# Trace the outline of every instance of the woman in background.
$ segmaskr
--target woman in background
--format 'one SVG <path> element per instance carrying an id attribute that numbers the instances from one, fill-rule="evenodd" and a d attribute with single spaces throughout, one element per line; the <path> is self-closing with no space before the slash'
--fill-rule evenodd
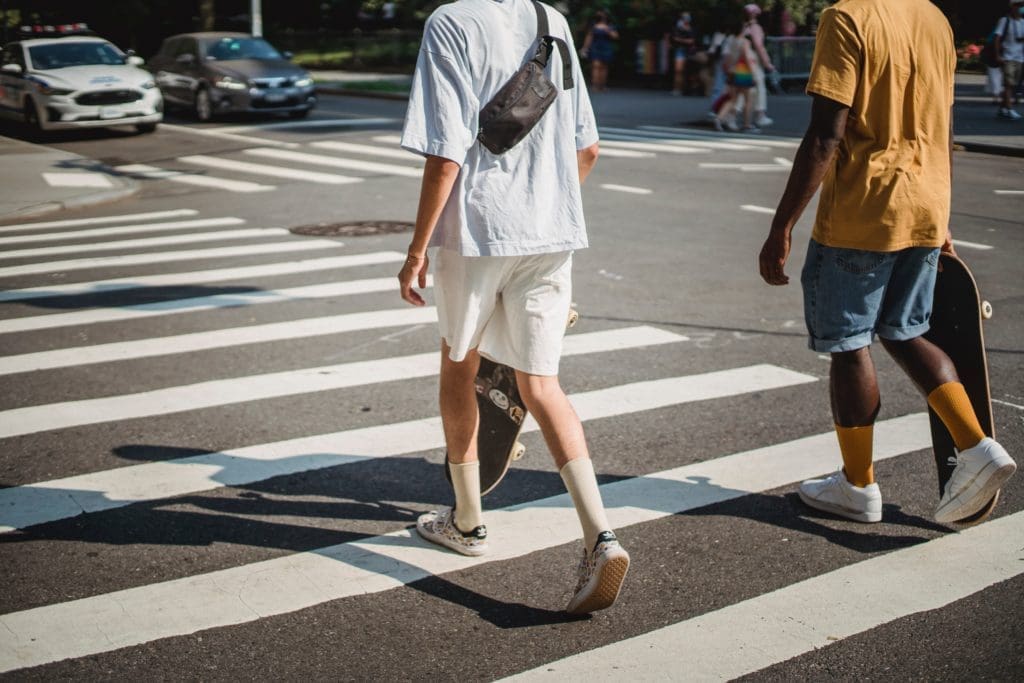
<path id="1" fill-rule="evenodd" d="M 610 22 L 608 13 L 600 9 L 595 15 L 594 22 L 588 32 L 580 51 L 582 56 L 591 60 L 591 89 L 598 92 L 606 90 L 609 65 L 614 55 L 614 41 L 620 38 L 617 30 Z"/>
<path id="2" fill-rule="evenodd" d="M 723 68 L 726 72 L 728 89 L 725 100 L 720 104 L 714 122 L 715 128 L 722 131 L 723 127 L 733 131 L 739 130 L 738 125 L 731 119 L 733 106 L 741 96 L 744 101 L 744 131 L 757 132 L 759 129 L 752 125 L 752 118 L 754 103 L 751 90 L 754 85 L 753 67 L 757 58 L 750 39 L 744 35 L 745 26 L 738 21 L 729 31 L 730 36 L 723 49 Z"/>

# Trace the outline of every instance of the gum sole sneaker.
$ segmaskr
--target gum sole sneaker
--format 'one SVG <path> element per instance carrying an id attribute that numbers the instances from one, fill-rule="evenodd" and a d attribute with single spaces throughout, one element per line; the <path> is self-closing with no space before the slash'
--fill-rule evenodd
<path id="1" fill-rule="evenodd" d="M 1016 464 L 1001 445 L 990 438 L 985 438 L 977 445 L 960 453 L 957 459 L 958 463 L 947 484 L 935 514 L 936 521 L 946 524 L 951 524 L 976 514 L 984 508 L 1016 470 Z"/>
<path id="2" fill-rule="evenodd" d="M 806 480 L 798 487 L 798 495 L 805 504 L 812 508 L 864 523 L 873 523 L 880 522 L 882 517 L 882 500 L 880 490 L 876 482 L 862 488 L 854 486 L 848 482 L 842 470 L 824 478 Z"/>
<path id="3" fill-rule="evenodd" d="M 584 554 L 578 569 L 578 582 L 575 592 L 566 609 L 569 614 L 582 615 L 610 607 L 617 598 L 629 567 L 630 559 L 628 554 L 621 546 L 612 532 L 606 531 L 599 534 L 594 550 L 589 553 L 584 549 Z"/>
<path id="4" fill-rule="evenodd" d="M 444 508 L 437 511 L 431 511 L 420 516 L 417 520 L 416 530 L 424 539 L 436 544 L 444 546 L 461 554 L 469 556 L 479 556 L 485 554 L 488 550 L 486 526 L 482 525 L 475 527 L 472 531 L 464 533 L 455 526 L 451 508 Z"/>

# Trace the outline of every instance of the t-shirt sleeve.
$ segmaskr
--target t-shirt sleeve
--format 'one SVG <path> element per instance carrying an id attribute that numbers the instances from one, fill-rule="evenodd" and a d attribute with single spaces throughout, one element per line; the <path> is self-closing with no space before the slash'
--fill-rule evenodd
<path id="1" fill-rule="evenodd" d="M 849 17 L 833 8 L 824 10 L 820 21 L 810 76 L 806 89 L 806 93 L 820 95 L 852 107 L 859 82 L 862 45 L 855 26 Z"/>
<path id="2" fill-rule="evenodd" d="M 413 78 L 401 143 L 402 148 L 415 153 L 442 157 L 462 164 L 474 142 L 478 126 L 479 103 L 473 88 L 468 66 L 444 48 L 452 42 L 453 36 L 447 34 L 444 26 L 432 21 L 426 27 Z"/>

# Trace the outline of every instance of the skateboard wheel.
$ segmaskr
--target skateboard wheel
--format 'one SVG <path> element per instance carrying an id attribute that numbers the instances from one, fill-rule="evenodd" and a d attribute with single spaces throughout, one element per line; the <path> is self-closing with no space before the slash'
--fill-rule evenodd
<path id="1" fill-rule="evenodd" d="M 580 316 L 578 312 L 574 309 L 570 309 L 567 325 L 568 328 L 572 328 L 578 321 Z"/>
<path id="2" fill-rule="evenodd" d="M 524 445 L 520 442 L 516 442 L 513 447 L 512 452 L 511 459 L 514 461 L 521 459 L 525 455 L 526 449 Z"/>
<path id="3" fill-rule="evenodd" d="M 981 304 L 981 314 L 984 319 L 991 319 L 993 314 L 993 309 L 992 304 L 988 301 L 983 300 Z"/>

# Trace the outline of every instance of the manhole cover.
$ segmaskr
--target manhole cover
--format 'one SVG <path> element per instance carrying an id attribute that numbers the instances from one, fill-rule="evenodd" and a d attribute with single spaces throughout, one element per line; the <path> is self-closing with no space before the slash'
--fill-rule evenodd
<path id="1" fill-rule="evenodd" d="M 291 228 L 290 232 L 298 235 L 317 236 L 363 236 L 412 232 L 414 228 L 414 224 L 410 222 L 398 221 L 350 221 L 339 223 L 331 223 L 325 222 L 300 226 Z"/>

